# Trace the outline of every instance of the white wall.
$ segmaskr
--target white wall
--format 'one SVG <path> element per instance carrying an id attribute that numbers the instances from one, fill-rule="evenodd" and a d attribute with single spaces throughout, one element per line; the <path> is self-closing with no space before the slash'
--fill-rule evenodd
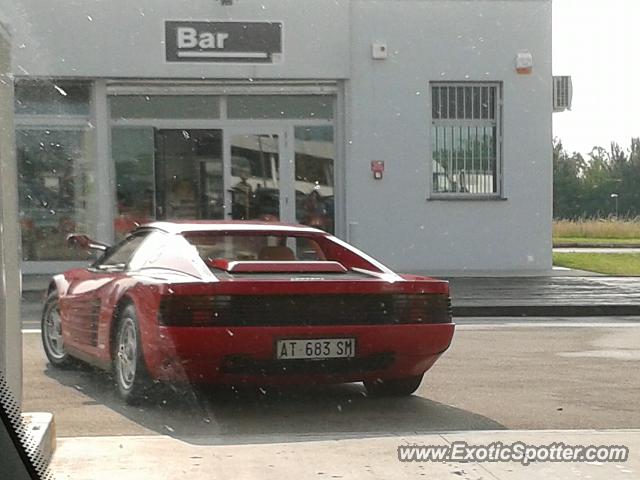
<path id="1" fill-rule="evenodd" d="M 400 269 L 449 271 L 472 270 L 543 271 L 551 268 L 552 177 L 551 124 L 552 97 L 551 80 L 551 1 L 429 1 L 357 0 L 352 2 L 352 68 L 347 90 L 347 192 L 347 215 L 353 242 L 389 265 Z M 428 181 L 430 174 L 430 126 L 429 81 L 503 81 L 503 127 L 504 201 L 428 201 Z M 533 53 L 534 69 L 532 75 L 518 75 L 515 71 L 515 55 L 522 48 Z M 375 41 L 387 42 L 390 56 L 387 60 L 371 60 L 371 43 Z M 370 160 L 385 160 L 386 168 L 383 181 L 372 180 Z"/>
<path id="2" fill-rule="evenodd" d="M 14 70 L 17 75 L 47 76 L 128 77 L 153 78 L 308 78 L 329 79 L 343 78 L 348 71 L 349 57 L 348 0 L 236 0 L 232 6 L 222 6 L 218 0 L 163 1 L 153 0 L 109 0 L 101 1 L 71 0 L 60 1 L 38 0 L 0 0 L 0 7 L 11 19 L 14 48 Z M 199 63 L 169 63 L 165 61 L 164 20 L 232 21 L 282 21 L 284 25 L 283 40 L 284 62 L 277 65 L 242 65 Z"/>
<path id="3" fill-rule="evenodd" d="M 405 270 L 542 272 L 551 269 L 552 179 L 551 0 L 265 0 L 260 2 L 237 0 L 232 7 L 223 7 L 216 1 L 171 2 L 115 0 L 96 2 L 70 0 L 62 4 L 45 0 L 0 0 L 14 27 L 14 70 L 17 75 L 135 78 L 345 79 L 345 142 L 346 228 L 350 240 L 391 266 Z M 430 171 L 430 128 L 429 81 L 501 81 L 503 86 L 503 200 L 485 201 L 427 200 Z M 278 20 L 284 23 L 284 63 L 274 65 L 185 64 L 164 62 L 164 20 Z M 530 76 L 515 73 L 515 56 L 520 49 L 532 52 L 535 66 Z M 371 59 L 371 42 L 386 41 L 391 56 L 381 61 Z M 385 160 L 386 168 L 383 181 L 374 181 L 370 169 L 371 160 Z"/>

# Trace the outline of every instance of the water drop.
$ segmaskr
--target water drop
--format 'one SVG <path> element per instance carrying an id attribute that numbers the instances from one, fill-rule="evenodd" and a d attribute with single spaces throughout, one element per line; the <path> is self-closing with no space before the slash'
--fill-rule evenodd
<path id="1" fill-rule="evenodd" d="M 68 95 L 66 91 L 57 85 L 54 85 L 54 88 L 62 95 L 66 97 Z"/>

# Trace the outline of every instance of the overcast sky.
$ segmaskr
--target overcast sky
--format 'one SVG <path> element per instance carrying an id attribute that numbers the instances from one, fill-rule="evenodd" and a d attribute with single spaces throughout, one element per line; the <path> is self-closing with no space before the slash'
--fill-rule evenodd
<path id="1" fill-rule="evenodd" d="M 640 18 L 640 0 L 553 0 L 553 75 L 572 75 L 574 91 L 572 111 L 554 114 L 554 136 L 561 138 L 567 150 L 588 153 L 595 144 L 607 148 L 612 140 L 621 144 L 625 149 L 629 147 L 631 136 L 640 137 L 640 34 L 638 30 Z"/>

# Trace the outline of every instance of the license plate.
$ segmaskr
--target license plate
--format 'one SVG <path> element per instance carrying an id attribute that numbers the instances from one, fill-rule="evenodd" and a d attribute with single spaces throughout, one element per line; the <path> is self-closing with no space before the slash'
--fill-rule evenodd
<path id="1" fill-rule="evenodd" d="M 276 359 L 315 359 L 338 358 L 349 358 L 355 356 L 355 338 L 328 338 L 324 339 L 294 339 L 278 340 L 276 346 L 277 350 Z"/>

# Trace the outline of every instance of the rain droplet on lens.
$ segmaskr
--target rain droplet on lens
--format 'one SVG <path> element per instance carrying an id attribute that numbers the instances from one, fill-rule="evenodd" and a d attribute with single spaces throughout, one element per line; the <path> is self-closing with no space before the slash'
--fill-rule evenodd
<path id="1" fill-rule="evenodd" d="M 68 95 L 66 91 L 57 85 L 54 85 L 55 90 L 59 93 L 64 96 L 66 96 Z"/>

